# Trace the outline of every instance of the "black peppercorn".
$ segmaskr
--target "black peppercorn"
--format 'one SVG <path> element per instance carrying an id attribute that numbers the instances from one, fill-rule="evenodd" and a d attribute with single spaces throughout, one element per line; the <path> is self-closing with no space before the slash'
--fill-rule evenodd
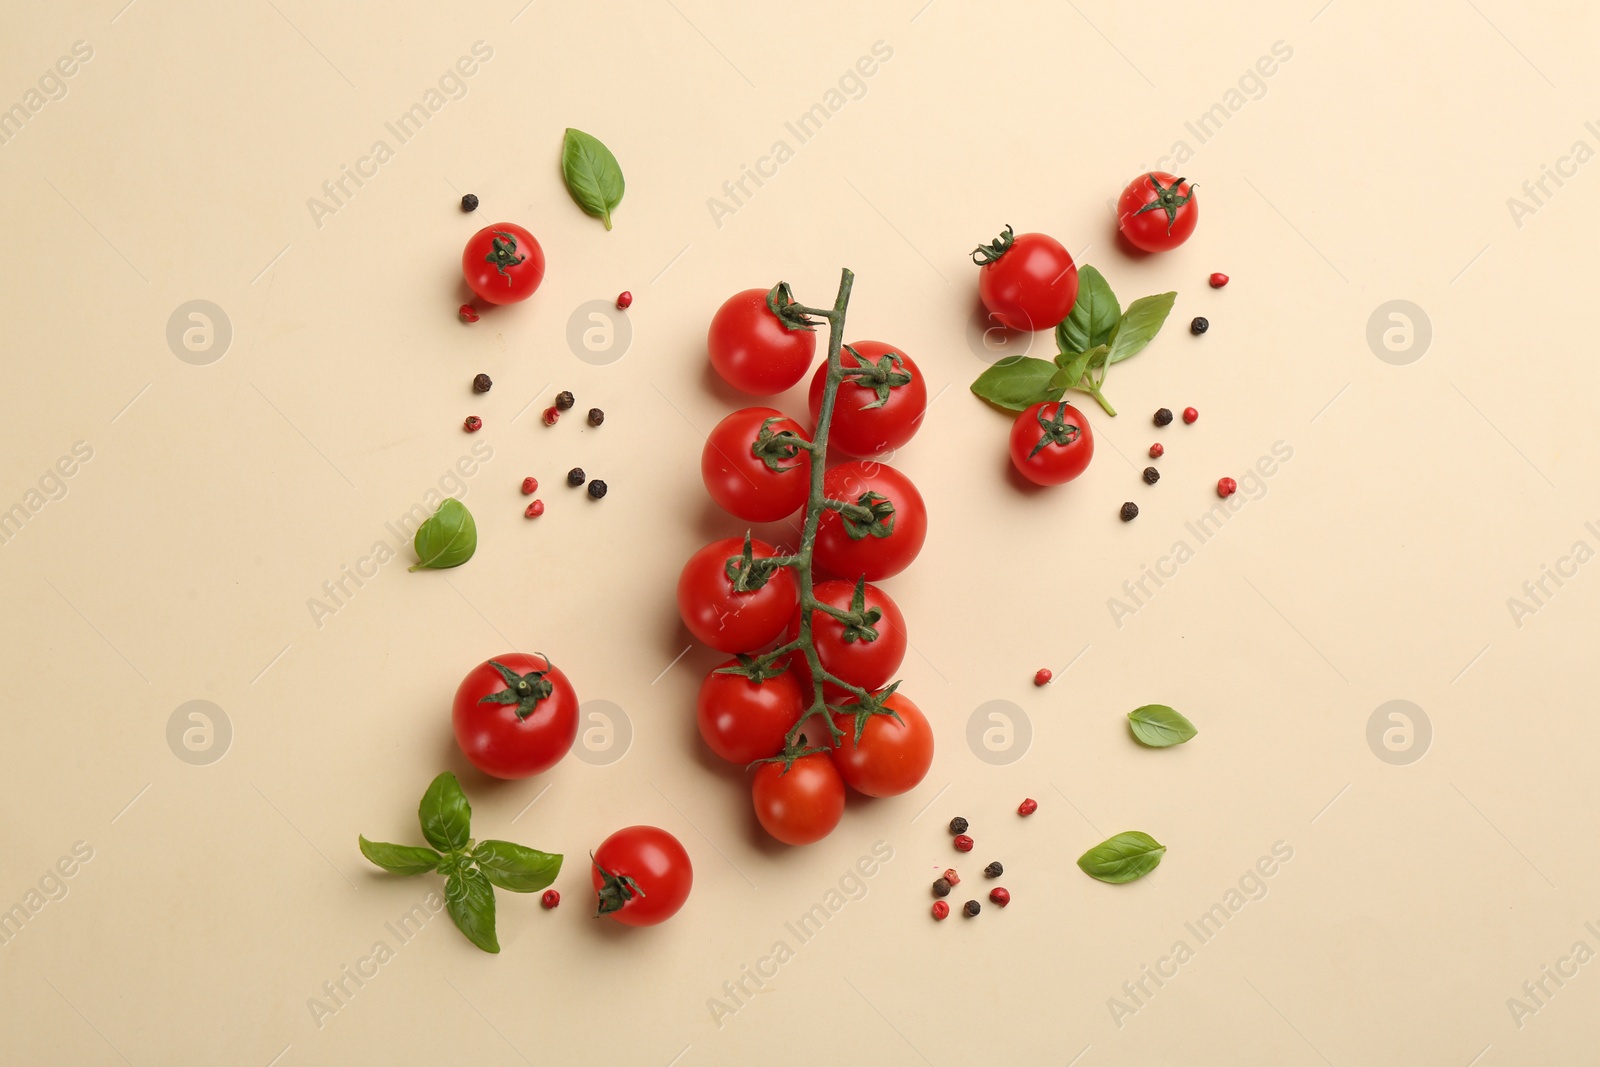
<path id="1" fill-rule="evenodd" d="M 484 373 L 478 373 L 473 380 L 473 388 L 475 392 L 483 393 L 489 391 L 493 385 L 492 380 L 488 374 Z"/>
<path id="2" fill-rule="evenodd" d="M 957 816 L 950 821 L 949 826 L 950 832 L 957 835 L 965 833 L 969 827 L 969 823 L 965 818 Z"/>
<path id="3" fill-rule="evenodd" d="M 1199 335 L 1205 333 L 1209 327 L 1209 323 L 1206 318 L 1197 316 L 1191 321 L 1190 328 L 1190 332 L 1195 335 Z"/>
<path id="4" fill-rule="evenodd" d="M 976 900 L 969 900 L 964 906 L 964 912 L 967 917 L 973 917 L 979 914 L 981 910 L 981 904 Z"/>
<path id="5" fill-rule="evenodd" d="M 993 878 L 1001 876 L 1004 870 L 1002 865 L 999 861 L 995 861 L 988 864 L 984 869 L 984 873 L 986 877 Z"/>
<path id="6" fill-rule="evenodd" d="M 588 489 L 588 493 L 590 497 L 597 500 L 602 498 L 607 494 L 608 487 L 605 481 L 597 479 L 589 483 Z"/>
<path id="7" fill-rule="evenodd" d="M 1160 472 L 1153 466 L 1147 466 L 1143 471 L 1143 478 L 1146 483 L 1152 485 L 1157 483 L 1160 477 Z"/>
<path id="8" fill-rule="evenodd" d="M 559 410 L 565 411 L 570 409 L 574 406 L 575 400 L 573 394 L 569 391 L 561 391 L 555 398 L 554 406 Z"/>
<path id="9" fill-rule="evenodd" d="M 941 877 L 934 882 L 932 886 L 933 893 L 937 897 L 944 897 L 948 896 L 952 888 L 950 882 L 946 879 Z"/>
<path id="10" fill-rule="evenodd" d="M 1139 513 L 1139 509 L 1136 503 L 1130 501 L 1123 504 L 1120 510 L 1120 517 L 1122 521 L 1127 522 L 1136 518 Z"/>
<path id="11" fill-rule="evenodd" d="M 1173 414 L 1171 410 L 1163 407 L 1157 410 L 1154 416 L 1154 424 L 1157 426 L 1165 426 L 1171 423 L 1173 419 Z"/>
<path id="12" fill-rule="evenodd" d="M 588 413 L 588 421 L 591 426 L 598 427 L 603 423 L 605 416 L 603 411 L 598 408 L 591 408 Z"/>
<path id="13" fill-rule="evenodd" d="M 464 212 L 471 212 L 476 210 L 479 205 L 479 199 L 476 195 L 468 193 L 464 195 L 461 200 L 461 207 Z"/>
<path id="14" fill-rule="evenodd" d="M 567 481 L 569 485 L 575 487 L 583 485 L 586 480 L 586 475 L 582 468 L 575 467 L 570 470 L 567 475 Z"/>

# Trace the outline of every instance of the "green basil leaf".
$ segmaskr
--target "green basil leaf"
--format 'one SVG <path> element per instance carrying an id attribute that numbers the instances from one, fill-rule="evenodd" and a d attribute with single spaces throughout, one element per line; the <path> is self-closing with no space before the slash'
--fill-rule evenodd
<path id="1" fill-rule="evenodd" d="M 1069 317 L 1057 326 L 1057 345 L 1065 352 L 1082 352 L 1102 344 L 1108 344 L 1121 318 L 1120 305 L 1109 285 L 1097 269 L 1085 264 L 1078 270 L 1079 290 Z"/>
<path id="2" fill-rule="evenodd" d="M 421 524 L 414 537 L 414 548 L 419 560 L 409 570 L 453 568 L 464 563 L 475 553 L 477 538 L 475 522 L 471 514 L 460 501 L 452 497 L 444 499 L 433 516 Z"/>
<path id="3" fill-rule="evenodd" d="M 1168 747 L 1186 742 L 1196 736 L 1197 730 L 1187 718 L 1169 706 L 1154 704 L 1139 707 L 1128 714 L 1131 729 L 1135 737 L 1140 743 L 1149 747 Z"/>
<path id="4" fill-rule="evenodd" d="M 971 391 L 981 398 L 1005 410 L 1022 411 L 1034 404 L 1050 399 L 1050 381 L 1055 372 L 1055 367 L 1047 361 L 1030 357 L 1012 356 L 1003 359 L 983 372 L 971 385 Z"/>
<path id="5" fill-rule="evenodd" d="M 538 891 L 550 885 L 559 873 L 564 858 L 559 854 L 548 854 L 514 843 L 492 839 L 479 842 L 471 854 L 478 867 L 493 885 L 514 892 L 525 893 Z"/>
<path id="6" fill-rule="evenodd" d="M 496 953 L 500 951 L 495 928 L 495 902 L 493 888 L 483 873 L 469 866 L 454 871 L 446 880 L 446 907 L 452 919 L 460 930 L 474 945 L 487 952 Z"/>
<path id="7" fill-rule="evenodd" d="M 1118 324 L 1110 341 L 1111 353 L 1109 363 L 1116 363 L 1137 354 L 1151 341 L 1161 328 L 1173 306 L 1177 294 L 1173 291 L 1157 295 L 1142 297 L 1132 303 Z"/>
<path id="8" fill-rule="evenodd" d="M 360 850 L 367 859 L 384 870 L 401 875 L 412 875 L 428 872 L 437 868 L 442 858 L 438 852 L 431 848 L 370 841 L 363 836 L 358 835 Z"/>
<path id="9" fill-rule="evenodd" d="M 470 840 L 471 808 L 453 772 L 443 772 L 435 778 L 428 788 L 419 806 L 419 817 L 424 835 L 430 844 L 441 851 L 453 852 L 465 849 Z"/>
<path id="10" fill-rule="evenodd" d="M 1127 883 L 1142 877 L 1158 866 L 1167 847 L 1141 831 L 1126 831 L 1110 838 L 1084 853 L 1077 861 L 1079 867 L 1088 875 L 1104 882 L 1115 884 Z"/>
<path id="11" fill-rule="evenodd" d="M 611 214 L 624 196 L 625 184 L 621 168 L 611 151 L 599 140 L 579 130 L 568 128 L 565 133 L 562 157 L 562 171 L 568 190 L 577 204 L 588 214 L 601 219 L 608 231 L 612 228 Z"/>
<path id="12" fill-rule="evenodd" d="M 1108 351 L 1108 347 L 1102 344 L 1083 352 L 1064 352 L 1058 355 L 1056 361 L 1061 369 L 1051 380 L 1051 386 L 1064 389 L 1071 388 L 1083 388 L 1083 379 L 1087 371 L 1095 367 L 1104 367 Z"/>

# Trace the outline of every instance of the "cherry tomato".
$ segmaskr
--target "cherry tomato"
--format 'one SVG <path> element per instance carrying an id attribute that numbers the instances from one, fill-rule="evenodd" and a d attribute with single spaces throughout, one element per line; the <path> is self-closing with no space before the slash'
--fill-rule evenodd
<path id="1" fill-rule="evenodd" d="M 810 484 L 811 454 L 803 445 L 811 439 L 798 423 L 770 407 L 749 407 L 730 413 L 710 432 L 702 453 L 701 474 L 709 494 L 718 505 L 741 519 L 754 522 L 772 522 L 785 518 L 806 504 Z"/>
<path id="2" fill-rule="evenodd" d="M 790 569 L 780 567 L 759 587 L 739 592 L 727 572 L 729 560 L 741 557 L 744 541 L 736 537 L 712 542 L 695 553 L 685 565 L 678 581 L 677 598 L 681 618 L 694 637 L 722 652 L 752 652 L 768 644 L 781 633 L 794 614 L 799 598 Z M 770 545 L 756 540 L 750 541 L 753 559 L 770 558 L 779 554 Z"/>
<path id="3" fill-rule="evenodd" d="M 1053 329 L 1070 314 L 1076 299 L 1079 285 L 1077 268 L 1066 248 L 1053 238 L 1043 234 L 1029 233 L 1014 236 L 1008 225 L 1000 238 L 991 245 L 981 246 L 973 253 L 974 260 L 980 264 L 979 294 L 983 304 L 1000 323 L 1015 331 L 1027 332 Z"/>
<path id="4" fill-rule="evenodd" d="M 845 682 L 873 692 L 889 684 L 902 662 L 907 648 L 904 617 L 892 599 L 878 587 L 865 583 L 861 608 L 866 626 L 848 627 L 841 621 L 821 609 L 813 613 L 812 636 L 820 664 L 826 672 Z M 830 580 L 816 583 L 812 593 L 819 603 L 847 612 L 855 610 L 856 582 Z M 804 655 L 794 654 L 791 667 L 808 685 L 813 679 Z M 793 640 L 799 633 L 800 611 L 795 611 L 784 640 Z M 831 700 L 844 696 L 848 692 L 830 683 L 824 686 L 824 695 Z"/>
<path id="5" fill-rule="evenodd" d="M 579 728 L 579 703 L 572 686 L 564 674 L 544 656 L 510 652 L 473 667 L 460 684 L 454 698 L 452 712 L 454 735 L 463 753 L 474 766 L 488 775 L 504 779 L 523 779 L 550 769 L 570 750 Z"/>
<path id="6" fill-rule="evenodd" d="M 1094 451 L 1094 439 L 1088 421 L 1076 407 L 1063 402 L 1046 402 L 1034 405 L 1018 415 L 1010 435 L 1010 453 L 1013 464 L 1022 475 L 1034 483 L 1045 486 L 1063 484 L 1079 476 L 1088 466 Z"/>
<path id="7" fill-rule="evenodd" d="M 711 749 L 724 760 L 743 765 L 775 755 L 782 750 L 788 732 L 802 716 L 806 703 L 800 682 L 791 668 L 757 682 L 740 674 L 719 673 L 720 669 L 738 666 L 738 660 L 729 660 L 707 674 L 700 688 L 697 703 L 697 718 L 700 734 Z"/>
<path id="8" fill-rule="evenodd" d="M 1131 181 L 1123 191 L 1118 201 L 1118 225 L 1131 244 L 1147 252 L 1160 252 L 1178 247 L 1193 233 L 1198 219 L 1198 203 L 1192 186 L 1186 180 L 1164 172 L 1148 172 Z"/>
<path id="9" fill-rule="evenodd" d="M 927 404 L 926 382 L 911 358 L 898 349 L 874 340 L 847 345 L 841 359 L 847 375 L 838 388 L 828 444 L 846 455 L 867 459 L 904 446 L 919 429 Z M 819 367 L 810 385 L 809 406 L 814 424 L 820 413 L 828 367 Z"/>
<path id="10" fill-rule="evenodd" d="M 816 332 L 786 323 L 773 309 L 792 302 L 785 287 L 772 290 L 750 289 L 736 294 L 725 302 L 713 317 L 708 336 L 708 348 L 711 361 L 718 374 L 734 388 L 755 395 L 775 395 L 792 387 L 803 378 L 815 355 Z"/>
<path id="11" fill-rule="evenodd" d="M 786 770 L 782 763 L 771 762 L 760 764 L 752 783 L 752 797 L 758 821 L 769 834 L 781 842 L 792 845 L 809 844 L 828 836 L 841 820 L 845 802 L 845 789 L 839 773 L 827 754 L 812 753 L 796 759 Z"/>
<path id="12" fill-rule="evenodd" d="M 820 518 L 815 542 L 814 563 L 829 575 L 850 580 L 864 576 L 869 582 L 888 578 L 906 569 L 920 552 L 928 529 L 924 499 L 909 478 L 891 466 L 873 461 L 849 461 L 826 470 L 823 485 L 826 498 L 872 510 L 871 517 L 859 514 L 847 519 L 838 511 L 827 509 Z"/>
<path id="13" fill-rule="evenodd" d="M 650 825 L 634 825 L 618 830 L 605 839 L 592 855 L 591 880 L 598 897 L 598 913 L 625 925 L 638 927 L 658 924 L 676 914 L 687 900 L 693 883 L 693 870 L 689 855 L 676 837 L 666 831 Z"/>
<path id="14" fill-rule="evenodd" d="M 479 298 L 494 304 L 516 303 L 530 296 L 539 288 L 545 273 L 545 259 L 539 242 L 523 227 L 507 222 L 480 229 L 468 242 L 463 253 L 463 274 L 468 285 Z"/>
<path id="15" fill-rule="evenodd" d="M 846 713 L 834 715 L 835 725 L 846 732 L 835 743 L 832 759 L 844 782 L 852 788 L 868 796 L 883 797 L 901 795 L 918 785 L 930 768 L 934 749 L 933 731 L 926 717 L 913 703 L 897 692 L 883 700 L 884 706 L 899 715 L 899 722 L 890 714 L 871 713 L 861 725 L 860 739 L 856 740 L 857 716 L 852 713 L 859 705 L 855 702 L 842 705 Z"/>

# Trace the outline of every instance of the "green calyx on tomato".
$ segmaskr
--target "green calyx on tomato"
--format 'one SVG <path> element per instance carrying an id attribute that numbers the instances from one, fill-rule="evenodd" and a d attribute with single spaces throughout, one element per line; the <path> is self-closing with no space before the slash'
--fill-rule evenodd
<path id="1" fill-rule="evenodd" d="M 788 660 L 781 658 L 774 658 L 763 661 L 764 657 L 756 657 L 743 653 L 736 653 L 737 664 L 717 668 L 714 673 L 742 676 L 754 683 L 759 684 L 788 671 Z"/>
<path id="2" fill-rule="evenodd" d="M 767 303 L 770 310 L 788 330 L 816 331 L 817 321 L 802 310 L 794 298 L 789 283 L 780 281 L 767 293 Z"/>
<path id="3" fill-rule="evenodd" d="M 859 541 L 868 536 L 884 538 L 893 534 L 895 527 L 895 505 L 891 500 L 875 491 L 868 491 L 857 498 L 854 504 L 828 500 L 825 505 L 840 513 L 847 536 L 853 541 Z"/>
<path id="4" fill-rule="evenodd" d="M 975 263 L 980 266 L 985 266 L 998 261 L 1012 246 L 1014 242 L 1014 230 L 1008 223 L 1004 230 L 995 241 L 980 245 L 974 249 L 971 255 Z"/>
<path id="5" fill-rule="evenodd" d="M 735 592 L 740 593 L 752 592 L 761 589 L 778 571 L 785 564 L 782 559 L 775 557 L 754 557 L 751 535 L 747 532 L 740 555 L 727 558 L 725 573 Z"/>
<path id="6" fill-rule="evenodd" d="M 1029 454 L 1030 458 L 1048 446 L 1067 446 L 1076 442 L 1083 432 L 1075 421 L 1069 421 L 1067 413 L 1070 409 L 1070 405 L 1058 404 L 1054 414 L 1050 419 L 1046 419 L 1043 407 L 1039 410 L 1036 417 L 1041 429 L 1041 437 Z"/>
<path id="7" fill-rule="evenodd" d="M 491 251 L 484 257 L 485 261 L 495 266 L 498 273 L 502 275 L 507 274 L 507 268 L 521 263 L 526 259 L 525 255 L 518 254 L 518 243 L 515 236 L 505 231 L 495 231 Z"/>
<path id="8" fill-rule="evenodd" d="M 506 689 L 485 696 L 478 702 L 507 705 L 516 704 L 516 714 L 519 720 L 525 719 L 533 713 L 540 701 L 549 697 L 553 691 L 553 685 L 545 676 L 553 666 L 548 659 L 541 654 L 536 654 L 547 663 L 545 670 L 533 671 L 525 675 L 520 675 L 497 661 L 490 660 L 488 664 L 500 673 L 506 684 Z"/>
<path id="9" fill-rule="evenodd" d="M 791 462 L 810 448 L 809 442 L 790 430 L 773 431 L 772 426 L 786 420 L 780 415 L 765 419 L 751 448 L 752 455 L 761 460 L 770 471 L 779 472 L 793 469 L 799 465 Z"/>
<path id="10" fill-rule="evenodd" d="M 856 744 L 860 743 L 866 724 L 874 715 L 887 715 L 903 725 L 904 721 L 896 710 L 887 706 L 886 701 L 893 695 L 900 685 L 898 680 L 878 692 L 856 700 L 852 704 L 844 706 L 830 706 L 830 710 L 840 715 L 850 717 L 855 720 L 853 739 Z"/>
<path id="11" fill-rule="evenodd" d="M 598 904 L 597 917 L 620 911 L 628 902 L 636 897 L 643 898 L 645 893 L 632 876 L 615 874 L 607 870 L 594 860 L 594 856 L 591 852 L 591 862 L 602 878 L 602 883 L 598 891 Z"/>
<path id="12" fill-rule="evenodd" d="M 1167 214 L 1168 232 L 1176 220 L 1178 209 L 1189 202 L 1192 198 L 1197 185 L 1190 185 L 1188 193 L 1179 195 L 1178 190 L 1185 182 L 1185 178 L 1179 177 L 1168 186 L 1163 187 L 1155 174 L 1149 173 L 1147 178 L 1156 194 L 1156 199 L 1135 211 L 1134 216 L 1156 209 L 1161 209 Z"/>
<path id="13" fill-rule="evenodd" d="M 858 641 L 865 643 L 877 640 L 880 635 L 874 625 L 882 619 L 883 611 L 878 607 L 867 608 L 865 602 L 865 577 L 858 579 L 853 592 L 850 609 L 838 609 L 826 604 L 819 605 L 819 609 L 840 622 L 844 628 L 840 638 L 847 643 Z"/>
<path id="14" fill-rule="evenodd" d="M 911 384 L 912 376 L 905 368 L 904 357 L 895 352 L 889 352 L 874 362 L 863 356 L 847 343 L 841 347 L 856 360 L 857 367 L 845 369 L 841 380 L 875 391 L 877 400 L 860 406 L 859 410 L 865 411 L 883 407 L 888 403 L 891 389 Z"/>
<path id="15" fill-rule="evenodd" d="M 805 733 L 797 733 L 786 742 L 783 749 L 773 756 L 751 762 L 746 769 L 752 769 L 768 763 L 780 765 L 779 775 L 787 774 L 798 760 L 811 755 L 828 755 L 828 748 L 809 746 Z M 829 723 L 830 732 L 835 728 Z M 796 731 L 802 723 L 796 723 Z"/>

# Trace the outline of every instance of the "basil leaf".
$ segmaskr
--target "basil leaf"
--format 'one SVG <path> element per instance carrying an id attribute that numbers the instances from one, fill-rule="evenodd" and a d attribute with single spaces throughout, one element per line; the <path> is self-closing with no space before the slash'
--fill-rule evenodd
<path id="1" fill-rule="evenodd" d="M 602 220 L 607 230 L 612 228 L 611 213 L 619 204 L 624 194 L 625 184 L 620 166 L 611 151 L 599 140 L 579 130 L 568 128 L 565 133 L 562 157 L 563 176 L 570 194 L 586 213 Z"/>
<path id="2" fill-rule="evenodd" d="M 483 873 L 467 865 L 457 870 L 447 878 L 445 891 L 447 911 L 461 932 L 475 945 L 486 952 L 496 953 L 500 951 L 495 928 L 495 900 L 492 886 Z"/>
<path id="3" fill-rule="evenodd" d="M 453 772 L 443 772 L 435 778 L 428 788 L 419 806 L 419 817 L 423 833 L 430 844 L 442 851 L 453 852 L 465 849 L 470 840 L 471 808 Z"/>
<path id="4" fill-rule="evenodd" d="M 1157 295 L 1142 297 L 1132 303 L 1122 316 L 1110 340 L 1110 363 L 1119 362 L 1136 354 L 1147 346 L 1161 328 L 1173 306 L 1177 294 L 1173 291 Z"/>
<path id="5" fill-rule="evenodd" d="M 1076 301 L 1068 318 L 1058 325 L 1056 333 L 1059 348 L 1066 352 L 1082 352 L 1102 344 L 1108 344 L 1121 318 L 1120 306 L 1108 283 L 1096 268 L 1085 264 L 1079 271 L 1079 287 Z"/>
<path id="6" fill-rule="evenodd" d="M 1128 714 L 1131 729 L 1136 739 L 1144 746 L 1160 748 L 1181 744 L 1195 737 L 1198 731 L 1187 718 L 1169 706 L 1153 704 L 1139 707 Z"/>
<path id="7" fill-rule="evenodd" d="M 1029 357 L 1014 356 L 1005 358 L 984 371 L 971 385 L 972 393 L 1004 410 L 1021 411 L 1036 403 L 1051 399 L 1051 379 L 1055 372 L 1054 366 L 1045 360 Z"/>
<path id="8" fill-rule="evenodd" d="M 1127 883 L 1142 877 L 1158 866 L 1167 847 L 1141 831 L 1126 831 L 1110 838 L 1084 853 L 1077 861 L 1079 867 L 1088 875 L 1104 882 L 1115 884 Z"/>
<path id="9" fill-rule="evenodd" d="M 521 893 L 538 891 L 550 885 L 559 873 L 563 859 L 562 855 L 545 853 L 514 843 L 498 840 L 486 840 L 478 843 L 471 854 L 478 867 L 493 885 L 503 889 Z"/>
<path id="10" fill-rule="evenodd" d="M 433 516 L 422 523 L 414 536 L 414 547 L 419 561 L 408 570 L 453 568 L 464 563 L 475 553 L 477 538 L 475 522 L 471 514 L 461 502 L 454 498 L 446 498 L 440 505 Z"/>
<path id="11" fill-rule="evenodd" d="M 389 872 L 404 875 L 412 875 L 428 872 L 437 868 L 442 858 L 438 852 L 431 848 L 369 841 L 363 836 L 358 835 L 361 853 L 371 862 Z"/>

